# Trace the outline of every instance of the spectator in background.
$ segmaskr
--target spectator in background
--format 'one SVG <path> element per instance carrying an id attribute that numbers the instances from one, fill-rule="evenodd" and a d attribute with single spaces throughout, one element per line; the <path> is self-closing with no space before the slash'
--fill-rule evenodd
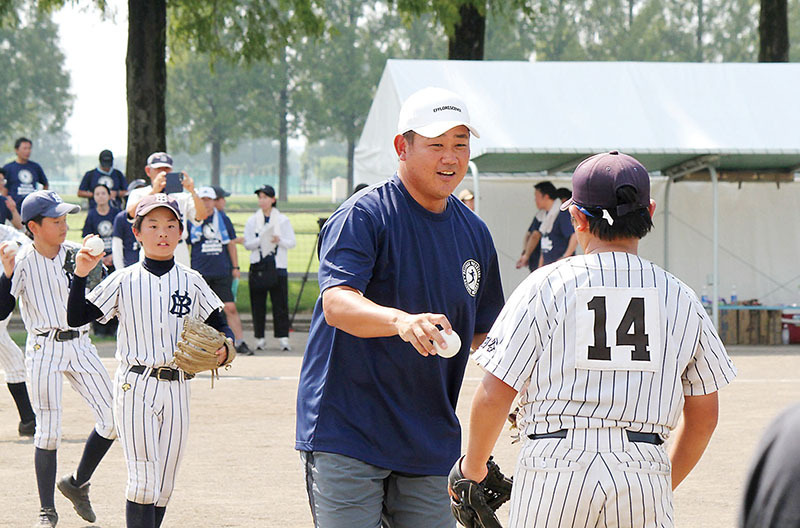
<path id="1" fill-rule="evenodd" d="M 96 205 L 93 195 L 93 190 L 99 185 L 104 185 L 110 190 L 111 198 L 111 204 L 118 209 L 122 207 L 122 198 L 127 195 L 127 183 L 122 172 L 113 167 L 113 153 L 109 150 L 103 150 L 99 155 L 99 166 L 85 173 L 80 183 L 78 193 L 79 198 L 89 198 L 89 209 L 93 209 Z"/>
<path id="2" fill-rule="evenodd" d="M 232 287 L 233 277 L 239 275 L 238 261 L 235 257 L 235 244 L 231 241 L 236 238 L 232 223 L 225 221 L 226 215 L 215 208 L 216 192 L 212 187 L 200 187 L 197 192 L 208 212 L 206 219 L 200 224 L 189 223 L 189 241 L 191 245 L 191 267 L 202 275 L 204 279 L 224 304 L 224 311 L 234 336 L 237 353 L 245 355 L 254 355 L 244 341 L 241 321 L 236 308 Z"/>
<path id="3" fill-rule="evenodd" d="M 556 189 L 556 194 L 559 200 L 563 203 L 570 199 L 572 196 L 572 191 L 565 187 L 564 187 Z"/>
<path id="4" fill-rule="evenodd" d="M 556 195 L 556 188 L 550 181 L 545 181 L 534 184 L 534 200 L 537 211 L 524 237 L 522 253 L 516 264 L 517 269 L 527 266 L 532 273 L 539 265 L 541 245 L 540 244 L 542 233 L 541 227 L 546 218 L 548 211 L 544 205 L 544 197 L 548 194 Z M 558 209 L 551 210 L 551 216 L 553 220 L 557 214 Z M 548 225 L 552 225 L 551 219 Z"/>
<path id="5" fill-rule="evenodd" d="M 132 265 L 140 260 L 140 246 L 133 233 L 132 226 L 134 219 L 128 215 L 127 210 L 122 210 L 114 217 L 112 236 L 112 256 L 115 269 L 120 269 Z M 129 193 L 138 188 L 146 186 L 146 181 L 143 179 L 137 179 L 130 183 L 127 189 Z"/>
<path id="6" fill-rule="evenodd" d="M 101 262 L 108 268 L 109 273 L 114 271 L 113 257 L 112 253 L 113 247 L 112 241 L 114 221 L 120 210 L 110 205 L 111 195 L 111 190 L 103 184 L 98 184 L 93 190 L 93 196 L 96 207 L 88 211 L 82 232 L 83 237 L 92 234 L 100 236 L 105 244 L 105 254 Z M 91 322 L 97 336 L 105 335 L 110 336 L 115 335 L 118 323 L 116 317 L 106 324 L 102 324 L 96 321 Z"/>
<path id="7" fill-rule="evenodd" d="M 9 195 L 15 202 L 18 209 L 25 197 L 29 194 L 37 189 L 37 184 L 41 184 L 42 188 L 46 190 L 49 186 L 47 178 L 42 168 L 38 163 L 29 160 L 32 149 L 32 141 L 26 137 L 21 137 L 16 140 L 14 145 L 16 156 L 16 160 L 7 164 L 3 167 L 6 178 L 6 185 Z"/>
<path id="8" fill-rule="evenodd" d="M 475 211 L 474 196 L 473 192 L 469 189 L 465 189 L 458 193 L 458 199 L 467 206 L 470 210 Z"/>
<path id="9" fill-rule="evenodd" d="M 279 341 L 281 349 L 285 351 L 291 350 L 289 343 L 288 282 L 288 249 L 294 248 L 296 244 L 295 234 L 289 219 L 276 208 L 275 189 L 269 185 L 265 185 L 255 191 L 258 196 L 259 210 L 247 220 L 244 232 L 244 247 L 251 251 L 250 262 L 249 284 L 251 307 L 257 351 L 265 348 L 265 326 L 267 293 L 271 297 L 274 327 L 274 335 Z M 274 257 L 277 279 L 272 286 L 266 285 L 254 279 L 253 265 Z"/>
<path id="10" fill-rule="evenodd" d="M 360 184 L 356 185 L 351 194 L 351 196 L 368 187 L 369 185 L 365 183 L 358 183 Z"/>
<path id="11" fill-rule="evenodd" d="M 0 167 L 0 224 L 5 225 L 9 220 L 14 228 L 23 232 L 23 227 L 20 215 L 17 209 L 15 201 L 8 195 L 8 191 L 6 187 L 5 170 Z"/>
<path id="12" fill-rule="evenodd" d="M 536 185 L 536 192 L 540 192 L 540 201 L 537 201 L 537 206 L 547 211 L 544 219 L 539 229 L 541 233 L 539 267 L 550 264 L 564 258 L 574 255 L 577 247 L 577 240 L 569 212 L 560 210 L 561 202 L 558 192 L 550 182 L 544 182 L 550 185 L 543 191 Z"/>

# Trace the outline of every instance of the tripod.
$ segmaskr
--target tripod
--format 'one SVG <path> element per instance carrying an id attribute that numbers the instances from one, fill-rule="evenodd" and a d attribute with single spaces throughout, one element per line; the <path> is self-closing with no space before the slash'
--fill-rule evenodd
<path id="1" fill-rule="evenodd" d="M 290 319 L 290 328 L 293 328 L 293 323 L 295 319 L 306 283 L 307 283 L 314 257 L 317 251 L 319 240 L 320 231 L 327 218 L 318 218 L 318 226 L 319 226 L 308 262 L 306 270 L 303 276 L 300 289 L 292 315 Z"/>

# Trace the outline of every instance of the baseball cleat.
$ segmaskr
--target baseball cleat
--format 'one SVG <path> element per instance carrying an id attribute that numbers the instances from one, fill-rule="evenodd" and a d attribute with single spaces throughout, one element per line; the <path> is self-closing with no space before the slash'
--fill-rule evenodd
<path id="1" fill-rule="evenodd" d="M 291 351 L 291 346 L 290 346 L 288 337 L 281 337 L 283 338 L 279 338 L 279 341 L 282 351 Z"/>
<path id="2" fill-rule="evenodd" d="M 77 514 L 86 521 L 92 523 L 97 519 L 89 500 L 89 482 L 80 487 L 73 484 L 72 475 L 67 475 L 58 481 L 57 486 L 59 490 L 65 497 L 71 501 Z"/>
<path id="3" fill-rule="evenodd" d="M 243 342 L 237 347 L 236 348 L 236 353 L 239 355 L 246 356 L 250 356 L 254 355 L 254 353 L 245 342 Z"/>
<path id="4" fill-rule="evenodd" d="M 35 419 L 27 422 L 20 421 L 18 426 L 18 430 L 19 436 L 28 437 L 33 437 L 35 433 Z"/>
<path id="5" fill-rule="evenodd" d="M 37 521 L 33 526 L 33 528 L 55 528 L 58 521 L 58 514 L 54 508 L 41 508 L 38 516 Z"/>
<path id="6" fill-rule="evenodd" d="M 264 350 L 265 348 L 265 339 L 263 338 L 258 338 L 256 342 L 256 350 Z"/>

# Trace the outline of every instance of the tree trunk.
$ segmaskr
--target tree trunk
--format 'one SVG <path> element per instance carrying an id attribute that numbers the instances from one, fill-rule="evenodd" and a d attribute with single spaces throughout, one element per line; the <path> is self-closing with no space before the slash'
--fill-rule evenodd
<path id="1" fill-rule="evenodd" d="M 281 56 L 283 79 L 282 86 L 279 97 L 279 111 L 280 115 L 279 128 L 279 182 L 278 199 L 282 202 L 288 201 L 288 121 L 287 117 L 288 113 L 288 66 L 286 56 L 285 48 L 281 51 Z"/>
<path id="2" fill-rule="evenodd" d="M 165 112 L 166 78 L 165 50 L 166 46 L 166 0 L 128 0 L 128 13 L 129 23 L 126 65 L 127 103 L 128 115 L 128 136 L 126 174 L 129 181 L 142 177 L 147 158 L 153 152 L 166 150 L 166 116 Z"/>
<path id="3" fill-rule="evenodd" d="M 787 0 L 761 0 L 761 7 L 759 25 L 759 37 L 760 41 L 758 62 L 789 62 L 789 42 L 788 27 Z"/>
<path id="4" fill-rule="evenodd" d="M 702 38 L 704 29 L 703 27 L 704 17 L 704 11 L 703 0 L 697 0 L 697 4 L 698 24 L 696 37 L 697 53 L 696 58 L 697 62 L 703 62 L 704 58 Z"/>
<path id="5" fill-rule="evenodd" d="M 460 22 L 454 27 L 454 37 L 449 39 L 448 60 L 483 60 L 486 22 L 485 16 L 474 4 L 464 4 L 459 8 Z M 481 0 L 474 3 L 481 3 L 485 14 L 485 0 Z"/>
<path id="6" fill-rule="evenodd" d="M 211 142 L 211 185 L 220 186 L 221 158 L 221 141 L 215 137 Z"/>

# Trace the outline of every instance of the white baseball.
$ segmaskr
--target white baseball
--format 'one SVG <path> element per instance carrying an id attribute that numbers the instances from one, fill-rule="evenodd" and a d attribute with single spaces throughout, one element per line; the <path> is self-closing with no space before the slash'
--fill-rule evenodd
<path id="1" fill-rule="evenodd" d="M 84 243 L 84 247 L 85 247 L 89 250 L 89 254 L 93 256 L 97 256 L 101 254 L 105 251 L 105 245 L 103 241 L 100 237 L 95 236 L 90 238 Z"/>
<path id="2" fill-rule="evenodd" d="M 444 358 L 450 358 L 456 355 L 460 351 L 461 345 L 461 340 L 458 334 L 454 330 L 449 335 L 443 328 L 440 332 L 446 343 L 447 348 L 441 348 L 437 341 L 434 341 L 434 349 L 436 354 Z"/>
<path id="3" fill-rule="evenodd" d="M 11 241 L 4 247 L 3 252 L 4 255 L 10 255 L 12 256 L 16 254 L 19 248 L 19 246 L 17 242 L 13 241 Z"/>

